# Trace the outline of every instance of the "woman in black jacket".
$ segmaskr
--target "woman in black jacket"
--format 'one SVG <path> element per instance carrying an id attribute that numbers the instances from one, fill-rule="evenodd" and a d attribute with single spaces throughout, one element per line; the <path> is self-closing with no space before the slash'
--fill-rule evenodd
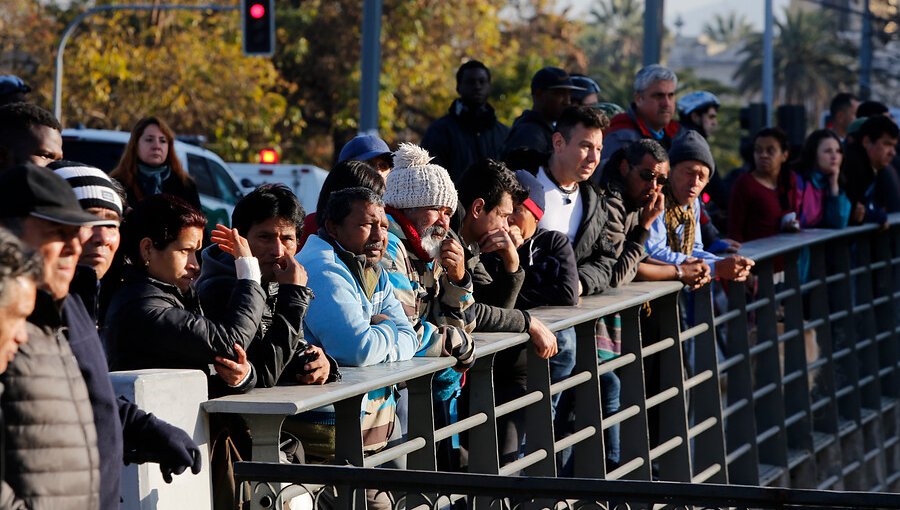
<path id="1" fill-rule="evenodd" d="M 128 214 L 122 228 L 122 246 L 127 262 L 123 287 L 114 295 L 107 314 L 105 341 L 112 370 L 130 370 L 150 368 L 192 368 L 212 375 L 211 364 L 219 377 L 210 378 L 210 394 L 215 395 L 247 391 L 255 385 L 255 375 L 245 353 L 259 326 L 265 305 L 265 296 L 261 287 L 258 261 L 252 256 L 248 243 L 236 230 L 218 225 L 211 238 L 222 250 L 234 256 L 238 280 L 231 293 L 228 308 L 232 313 L 218 322 L 205 318 L 191 285 L 200 272 L 196 254 L 201 247 L 205 220 L 201 213 L 179 198 L 164 194 L 147 198 Z"/>
<path id="2" fill-rule="evenodd" d="M 201 209 L 199 196 L 195 182 L 184 169 L 175 152 L 175 136 L 173 131 L 163 120 L 156 117 L 145 117 L 137 122 L 133 128 L 127 146 L 117 167 L 109 175 L 116 179 L 126 188 L 128 205 L 132 207 L 145 198 L 155 195 L 165 193 L 176 196 L 186 201 L 197 210 Z"/>

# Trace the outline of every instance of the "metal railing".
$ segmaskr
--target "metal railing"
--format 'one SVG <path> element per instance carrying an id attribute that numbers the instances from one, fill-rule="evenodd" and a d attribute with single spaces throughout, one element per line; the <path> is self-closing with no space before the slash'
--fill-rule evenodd
<path id="1" fill-rule="evenodd" d="M 807 231 L 746 243 L 740 252 L 757 261 L 756 278 L 746 284 L 734 283 L 687 293 L 675 282 L 638 282 L 599 296 L 583 298 L 577 307 L 542 307 L 533 313 L 556 331 L 575 326 L 577 338 L 576 368 L 568 379 L 551 384 L 548 365 L 528 349 L 527 392 L 521 397 L 497 406 L 495 398 L 493 363 L 498 352 L 529 342 L 525 334 L 476 334 L 479 358 L 466 377 L 470 390 L 469 408 L 459 422 L 435 430 L 430 382 L 434 373 L 451 365 L 451 359 L 433 358 L 344 370 L 344 380 L 324 387 L 269 388 L 206 402 L 206 411 L 242 414 L 253 432 L 253 461 L 277 461 L 280 424 L 284 417 L 333 403 L 337 412 L 336 463 L 371 468 L 404 455 L 411 470 L 435 471 L 437 441 L 468 430 L 470 473 L 556 477 L 556 453 L 572 446 L 575 478 L 615 480 L 649 480 L 888 492 L 900 478 L 900 416 L 897 405 L 899 351 L 896 317 L 900 306 L 900 271 L 893 270 L 900 260 L 900 215 L 892 215 L 888 231 L 866 226 L 834 231 Z M 367 457 L 363 453 L 359 417 L 360 403 L 366 391 L 405 381 L 409 390 L 409 421 L 406 442 Z M 512 463 L 500 466 L 497 439 L 497 419 L 522 408 L 526 414 L 525 454 Z M 599 365 L 594 342 L 595 319 L 618 313 L 622 319 L 622 356 Z M 575 395 L 575 433 L 562 439 L 554 436 L 550 397 L 571 388 Z M 621 381 L 620 411 L 602 418 L 598 375 L 613 369 Z M 621 463 L 607 473 L 602 430 L 620 424 Z M 254 490 L 253 506 L 267 508 L 259 490 Z M 722 310 L 715 313 L 714 294 Z M 394 471 L 400 482 L 408 477 Z"/>
<path id="2" fill-rule="evenodd" d="M 377 492 L 384 500 L 383 507 L 425 510 L 444 508 L 464 497 L 476 508 L 503 510 L 524 508 L 613 509 L 661 508 L 672 509 L 879 509 L 900 508 L 900 494 L 809 490 L 710 484 L 689 484 L 669 482 L 611 481 L 593 479 L 530 477 L 506 477 L 493 475 L 418 471 L 404 471 L 401 476 L 394 470 L 337 466 L 294 465 L 240 462 L 235 465 L 235 477 L 239 482 L 254 481 L 259 498 L 268 504 L 287 495 L 306 500 L 306 508 L 334 508 L 342 493 L 361 500 L 366 490 Z M 274 486 L 280 487 L 281 494 L 271 491 Z"/>

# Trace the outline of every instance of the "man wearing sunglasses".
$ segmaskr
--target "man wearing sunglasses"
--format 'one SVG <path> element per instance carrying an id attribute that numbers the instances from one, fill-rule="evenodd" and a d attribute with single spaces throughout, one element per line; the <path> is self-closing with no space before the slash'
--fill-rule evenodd
<path id="1" fill-rule="evenodd" d="M 603 190 L 602 206 L 608 212 L 607 231 L 616 260 L 612 270 L 609 285 L 614 288 L 634 280 L 640 263 L 647 258 L 643 245 L 649 237 L 651 226 L 664 210 L 665 203 L 661 188 L 666 185 L 669 172 L 669 158 L 664 148 L 654 140 L 642 139 L 628 145 L 613 156 L 604 171 L 601 186 Z M 691 267 L 691 273 L 699 273 L 700 267 Z"/>

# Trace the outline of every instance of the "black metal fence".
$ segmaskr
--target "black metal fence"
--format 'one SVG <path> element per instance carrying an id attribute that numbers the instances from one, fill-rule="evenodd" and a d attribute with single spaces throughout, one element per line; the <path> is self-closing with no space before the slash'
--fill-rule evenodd
<path id="1" fill-rule="evenodd" d="M 479 359 L 466 376 L 472 397 L 459 422 L 435 429 L 430 382 L 434 373 L 450 365 L 448 360 L 422 360 L 346 370 L 344 382 L 320 388 L 278 388 L 207 402 L 207 411 L 241 413 L 255 429 L 253 460 L 276 460 L 278 429 L 285 416 L 333 402 L 337 411 L 336 463 L 370 468 L 405 455 L 411 470 L 430 471 L 436 470 L 436 442 L 467 430 L 470 447 L 468 472 L 502 476 L 522 472 L 527 477 L 556 477 L 556 454 L 571 446 L 574 453 L 574 476 L 581 479 L 644 480 L 863 491 L 892 491 L 900 478 L 900 416 L 897 406 L 900 359 L 898 316 L 900 302 L 900 215 L 894 215 L 887 231 L 869 225 L 836 231 L 806 231 L 747 243 L 740 252 L 757 261 L 756 277 L 746 283 L 728 282 L 689 293 L 674 283 L 635 283 L 603 295 L 583 298 L 578 307 L 541 308 L 533 312 L 555 331 L 575 326 L 577 336 L 576 367 L 569 379 L 551 383 L 547 362 L 529 351 L 525 396 L 498 405 L 495 397 L 494 360 L 498 352 L 529 342 L 525 334 L 477 334 Z M 441 473 L 420 480 L 464 481 L 512 491 L 494 494 L 497 499 L 521 497 L 596 501 L 587 493 L 603 494 L 603 508 L 614 508 L 630 497 L 638 503 L 721 507 L 790 508 L 789 504 L 828 508 L 850 507 L 892 508 L 897 503 L 892 497 L 876 495 L 849 500 L 833 493 L 661 484 L 620 485 L 589 480 L 538 481 L 534 478 L 502 479 Z M 406 443 L 368 456 L 363 453 L 358 416 L 361 402 L 366 391 L 405 381 L 408 388 L 410 416 Z M 496 420 L 522 408 L 526 414 L 526 440 L 523 455 L 512 463 L 499 464 Z M 622 320 L 622 355 L 599 364 L 593 337 L 596 319 L 618 313 Z M 250 480 L 308 482 L 323 479 L 313 467 L 243 466 L 241 475 Z M 575 393 L 575 433 L 563 438 L 554 433 L 550 398 L 569 389 Z M 610 416 L 602 417 L 598 376 L 613 370 L 621 381 L 620 409 Z M 620 464 L 607 472 L 603 431 L 620 424 L 621 456 Z M 383 489 L 416 491 L 420 488 L 404 484 L 420 477 L 418 471 L 379 473 Z M 381 471 L 322 470 L 362 478 Z M 663 497 L 678 487 L 691 497 L 673 502 Z M 266 508 L 264 497 L 254 490 L 253 505 Z M 726 498 L 745 493 L 749 499 L 734 502 Z M 442 492 L 437 485 L 422 492 Z"/>
<path id="2" fill-rule="evenodd" d="M 305 499 L 307 508 L 353 508 L 354 501 L 362 501 L 367 490 L 384 496 L 384 508 L 446 508 L 462 499 L 472 507 L 499 510 L 523 508 L 588 509 L 636 509 L 640 508 L 693 509 L 881 509 L 900 508 L 900 495 L 895 494 L 791 489 L 712 484 L 689 484 L 672 482 L 612 481 L 579 478 L 511 477 L 477 474 L 404 471 L 370 468 L 252 463 L 239 463 L 234 467 L 238 482 L 247 482 L 255 493 L 271 508 L 280 495 L 290 494 L 292 498 Z"/>

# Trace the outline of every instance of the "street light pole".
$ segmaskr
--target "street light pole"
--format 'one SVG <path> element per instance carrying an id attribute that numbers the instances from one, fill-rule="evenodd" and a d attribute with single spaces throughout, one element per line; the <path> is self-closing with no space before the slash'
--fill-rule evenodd
<path id="1" fill-rule="evenodd" d="M 765 23 L 763 43 L 763 60 L 762 79 L 763 101 L 766 106 L 766 125 L 771 126 L 772 120 L 774 97 L 774 66 L 773 43 L 773 11 L 772 0 L 765 0 Z"/>
<path id="2" fill-rule="evenodd" d="M 360 118 L 359 133 L 377 134 L 378 129 L 379 107 L 378 103 L 379 99 L 381 56 L 381 47 L 380 38 L 381 32 L 382 0 L 364 0 L 364 9 L 362 45 L 361 79 L 360 92 Z"/>
<path id="3" fill-rule="evenodd" d="M 872 37 L 872 15 L 870 9 L 870 0 L 863 0 L 863 7 L 864 11 L 863 14 L 861 35 L 860 54 L 859 89 L 859 100 L 866 100 L 870 98 L 871 92 L 871 83 L 870 79 L 871 73 L 873 53 Z"/>
<path id="4" fill-rule="evenodd" d="M 73 31 L 87 17 L 100 12 L 130 10 L 142 11 L 161 10 L 193 10 L 220 11 L 237 10 L 238 6 L 200 5 L 133 5 L 124 4 L 122 5 L 103 5 L 90 8 L 75 18 L 66 28 L 63 33 L 57 49 L 55 64 L 54 95 L 54 115 L 62 124 L 62 88 L 64 63 L 63 56 L 66 45 Z"/>

